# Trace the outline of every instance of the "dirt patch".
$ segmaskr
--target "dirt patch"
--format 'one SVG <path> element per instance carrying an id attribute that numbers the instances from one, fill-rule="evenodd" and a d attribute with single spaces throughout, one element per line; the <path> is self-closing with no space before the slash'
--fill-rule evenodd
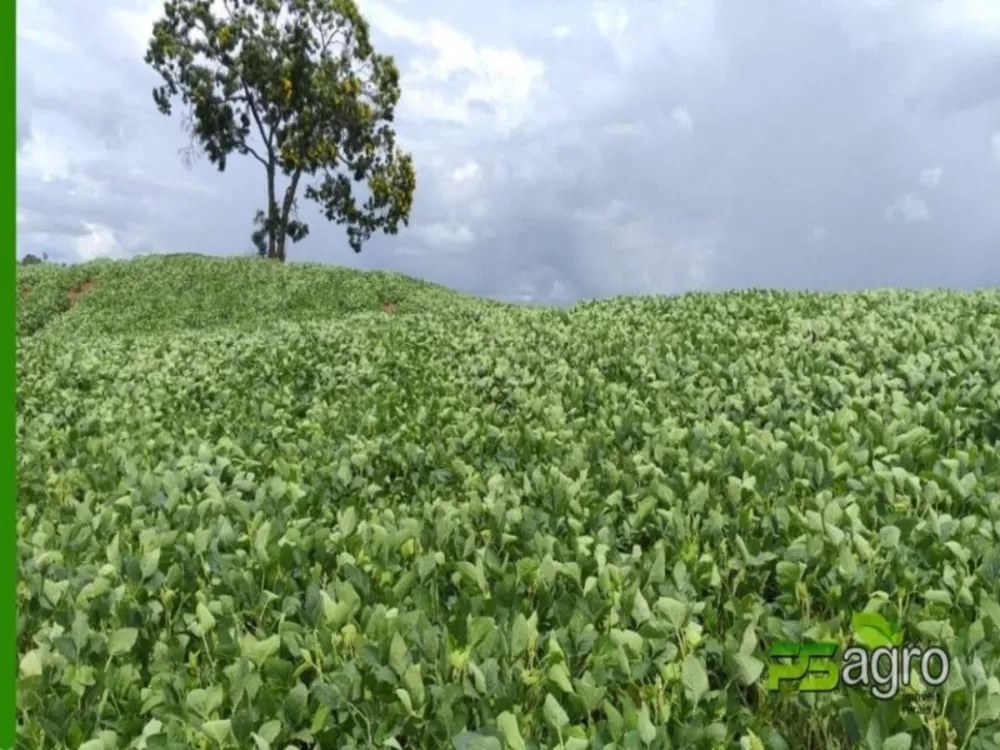
<path id="1" fill-rule="evenodd" d="M 392 302 L 384 302 L 381 307 L 382 312 L 389 314 L 395 313 L 396 308 L 396 304 Z"/>
<path id="2" fill-rule="evenodd" d="M 86 280 L 71 288 L 68 293 L 69 305 L 71 309 L 77 304 L 80 298 L 91 291 L 94 286 L 94 282 L 91 280 Z"/>
<path id="3" fill-rule="evenodd" d="M 25 299 L 30 296 L 32 292 L 32 288 L 28 287 L 23 287 L 19 289 L 19 293 L 20 299 L 24 300 Z"/>

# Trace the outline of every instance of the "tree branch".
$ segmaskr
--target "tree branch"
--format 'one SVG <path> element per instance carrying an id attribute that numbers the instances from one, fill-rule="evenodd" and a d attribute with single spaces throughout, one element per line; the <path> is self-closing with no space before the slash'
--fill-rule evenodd
<path id="1" fill-rule="evenodd" d="M 267 149 L 269 160 L 274 160 L 273 139 L 273 130 L 268 134 L 265 133 L 264 127 L 248 85 L 242 73 L 239 73 L 240 80 L 245 92 L 247 104 L 253 118 L 263 141 Z M 269 163 L 262 160 L 265 166 Z"/>
<path id="2" fill-rule="evenodd" d="M 260 156 L 254 148 L 244 143 L 237 149 L 245 154 L 249 154 L 258 161 L 264 166 L 267 167 L 269 163 L 261 156 Z"/>

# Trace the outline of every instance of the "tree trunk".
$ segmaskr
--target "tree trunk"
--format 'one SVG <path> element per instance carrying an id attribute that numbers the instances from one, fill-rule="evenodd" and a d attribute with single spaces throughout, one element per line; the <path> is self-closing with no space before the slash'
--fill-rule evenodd
<path id="1" fill-rule="evenodd" d="M 286 190 L 283 199 L 280 216 L 278 223 L 277 252 L 277 259 L 283 263 L 286 257 L 285 252 L 287 236 L 288 236 L 288 223 L 290 218 L 291 210 L 294 204 L 295 195 L 302 171 L 300 168 L 293 173 L 291 181 Z"/>
<path id="2" fill-rule="evenodd" d="M 278 235 L 277 208 L 275 192 L 275 182 L 276 170 L 273 158 L 267 169 L 267 181 L 268 201 L 266 225 L 268 241 L 267 254 L 267 259 L 276 259 L 278 256 Z M 280 260 L 284 260 L 283 256 Z"/>

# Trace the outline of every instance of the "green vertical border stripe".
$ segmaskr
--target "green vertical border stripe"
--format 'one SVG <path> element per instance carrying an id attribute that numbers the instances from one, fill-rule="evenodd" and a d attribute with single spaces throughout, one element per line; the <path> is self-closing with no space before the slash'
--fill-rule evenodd
<path id="1" fill-rule="evenodd" d="M 0 87 L 8 99 L 7 113 L 2 116 L 2 140 L 8 144 L 2 151 L 2 231 L 7 240 L 2 242 L 7 259 L 0 274 L 4 286 L 0 299 L 4 300 L 3 328 L 0 334 L 3 350 L 0 354 L 2 405 L 0 455 L 4 464 L 0 468 L 0 505 L 3 515 L 0 521 L 0 554 L 3 558 L 0 564 L 0 581 L 2 585 L 0 615 L 0 642 L 7 644 L 1 648 L 0 679 L 0 750 L 14 749 L 16 733 L 16 712 L 15 691 L 17 674 L 16 619 L 16 500 L 17 494 L 16 471 L 16 293 L 16 153 L 17 147 L 16 124 L 16 0 L 0 2 L 5 21 L 0 21 L 0 31 L 6 39 L 0 47 L 3 56 L 2 69 L 4 79 Z"/>

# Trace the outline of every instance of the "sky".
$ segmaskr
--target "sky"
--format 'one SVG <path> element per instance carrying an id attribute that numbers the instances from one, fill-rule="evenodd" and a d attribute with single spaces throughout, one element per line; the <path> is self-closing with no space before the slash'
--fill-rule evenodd
<path id="1" fill-rule="evenodd" d="M 995 0 L 512 0 L 501 3 L 460 3 L 447 0 L 359 0 L 378 51 L 395 55 L 403 88 L 396 124 L 400 143 L 415 156 L 418 184 L 410 225 L 395 236 L 376 235 L 358 255 L 348 247 L 344 231 L 299 200 L 312 234 L 289 250 L 290 262 L 313 261 L 402 272 L 478 295 L 554 304 L 622 294 L 662 294 L 758 287 L 835 291 L 892 286 L 975 288 L 1000 285 L 1000 3 Z M 142 58 L 162 1 L 110 0 L 95 4 L 47 0 L 18 0 L 18 250 L 66 262 L 160 252 L 248 255 L 253 214 L 265 204 L 264 168 L 248 157 L 235 157 L 221 174 L 204 159 L 185 162 L 182 122 L 158 113 L 150 92 L 159 79 Z"/>

